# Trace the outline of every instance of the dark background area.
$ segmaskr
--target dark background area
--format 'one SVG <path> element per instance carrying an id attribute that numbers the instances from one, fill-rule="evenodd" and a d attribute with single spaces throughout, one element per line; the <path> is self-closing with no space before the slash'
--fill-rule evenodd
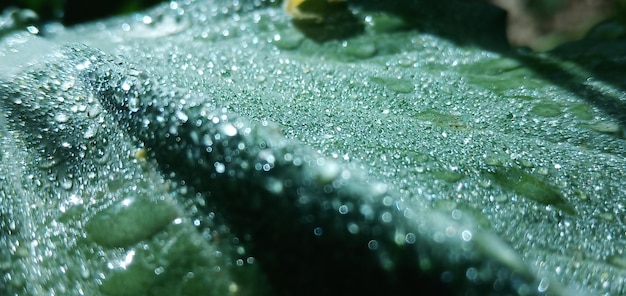
<path id="1" fill-rule="evenodd" d="M 60 21 L 65 25 L 71 25 L 87 21 L 114 15 L 129 13 L 155 5 L 165 0 L 119 0 L 97 1 L 73 0 L 9 0 L 0 2 L 0 12 L 9 7 L 26 8 L 35 11 L 39 16 L 41 21 Z"/>

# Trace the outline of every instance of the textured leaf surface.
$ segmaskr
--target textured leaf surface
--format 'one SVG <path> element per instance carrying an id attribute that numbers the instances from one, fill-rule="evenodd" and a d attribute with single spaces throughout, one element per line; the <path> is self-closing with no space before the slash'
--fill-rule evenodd
<path id="1" fill-rule="evenodd" d="M 500 11 L 479 4 L 454 1 L 427 5 L 418 1 L 358 2 L 329 29 L 329 23 L 293 23 L 279 7 L 259 2 L 201 1 L 188 4 L 172 2 L 144 13 L 66 29 L 52 28 L 45 38 L 19 33 L 6 35 L 0 47 L 0 93 L 2 152 L 0 156 L 0 247 L 1 293 L 12 295 L 66 294 L 141 295 L 327 295 L 424 292 L 455 295 L 624 294 L 624 155 L 625 98 L 623 41 L 592 37 L 549 54 L 529 54 L 507 51 L 503 36 Z"/>

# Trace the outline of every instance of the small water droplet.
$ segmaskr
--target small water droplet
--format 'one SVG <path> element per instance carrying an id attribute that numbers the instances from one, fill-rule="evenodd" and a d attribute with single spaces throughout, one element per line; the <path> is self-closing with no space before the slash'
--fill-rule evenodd
<path id="1" fill-rule="evenodd" d="M 107 163 L 110 156 L 110 150 L 108 149 L 98 149 L 95 153 L 95 157 L 94 161 L 98 164 L 105 164 Z"/>
<path id="2" fill-rule="evenodd" d="M 347 55 L 361 59 L 365 59 L 373 57 L 378 51 L 376 44 L 372 42 L 368 42 L 362 41 L 364 42 L 353 42 L 347 43 L 344 49 Z"/>
<path id="3" fill-rule="evenodd" d="M 259 74 L 255 74 L 254 77 L 255 81 L 260 82 L 264 82 L 266 80 L 266 76 Z"/>
<path id="4" fill-rule="evenodd" d="M 69 120 L 69 116 L 67 114 L 63 113 L 57 113 L 54 118 L 57 122 L 62 123 L 64 123 L 68 121 Z"/>
<path id="5" fill-rule="evenodd" d="M 368 248 L 371 250 L 377 250 L 379 245 L 377 241 L 375 240 L 370 240 L 368 243 Z"/>
<path id="6" fill-rule="evenodd" d="M 188 121 L 188 115 L 186 114 L 182 111 L 181 110 L 177 110 L 175 113 L 176 118 L 180 120 L 180 121 L 184 123 Z"/>
<path id="7" fill-rule="evenodd" d="M 88 268 L 85 265 L 81 264 L 80 263 L 78 269 L 79 267 L 81 277 L 84 279 L 88 279 L 90 277 L 91 273 Z"/>
<path id="8" fill-rule="evenodd" d="M 51 156 L 44 159 L 39 159 L 41 160 L 37 162 L 37 166 L 42 169 L 48 169 L 53 167 L 59 164 L 60 160 L 55 157 L 54 157 Z"/>
<path id="9" fill-rule="evenodd" d="M 83 138 L 87 139 L 91 139 L 95 137 L 97 133 L 98 129 L 98 127 L 96 126 L 88 126 L 83 135 Z"/>
<path id="10" fill-rule="evenodd" d="M 407 233 L 405 237 L 405 242 L 408 244 L 412 244 L 416 242 L 416 238 L 415 234 L 411 233 Z"/>
<path id="11" fill-rule="evenodd" d="M 384 212 L 381 216 L 381 218 L 382 222 L 387 223 L 391 222 L 392 220 L 392 214 L 388 212 Z"/>
<path id="12" fill-rule="evenodd" d="M 349 223 L 347 227 L 348 231 L 352 234 L 356 234 L 359 233 L 360 228 L 359 227 L 356 223 Z"/>
<path id="13" fill-rule="evenodd" d="M 620 132 L 621 128 L 619 124 L 619 123 L 613 121 L 605 120 L 604 120 L 588 126 L 591 129 L 595 131 L 600 133 L 611 134 L 617 134 Z"/>
<path id="14" fill-rule="evenodd" d="M 341 171 L 340 165 L 336 161 L 328 160 L 323 158 L 319 158 L 317 162 L 319 166 L 319 174 L 317 177 L 319 183 L 324 184 L 330 183 L 338 177 Z"/>
<path id="15" fill-rule="evenodd" d="M 281 34 L 277 34 L 273 36 L 273 40 L 272 44 L 274 44 L 278 49 L 289 50 L 298 48 L 304 39 L 304 36 L 298 31 L 294 29 L 289 29 Z"/>
<path id="16" fill-rule="evenodd" d="M 76 69 L 80 71 L 86 69 L 91 65 L 91 61 L 87 60 L 85 60 L 85 61 L 76 65 Z"/>
<path id="17" fill-rule="evenodd" d="M 462 230 L 461 236 L 464 241 L 470 241 L 472 238 L 472 232 L 468 230 L 464 230 L 463 232 Z"/>
<path id="18" fill-rule="evenodd" d="M 62 178 L 60 185 L 63 189 L 68 190 L 72 189 L 73 185 L 73 182 L 71 178 L 64 178 L 63 180 Z"/>
<path id="19" fill-rule="evenodd" d="M 549 280 L 546 278 L 542 278 L 540 281 L 539 286 L 538 284 L 537 290 L 542 293 L 546 292 L 548 290 L 549 286 Z"/>
<path id="20" fill-rule="evenodd" d="M 219 162 L 215 162 L 214 165 L 216 172 L 220 174 L 225 172 L 225 165 L 223 163 Z"/>
<path id="21" fill-rule="evenodd" d="M 67 91 L 73 87 L 75 83 L 75 79 L 72 77 L 71 79 L 67 80 L 66 80 L 62 82 L 60 87 L 62 91 Z"/>
<path id="22" fill-rule="evenodd" d="M 275 194 L 279 194 L 282 193 L 283 189 L 283 184 L 281 180 L 280 179 L 270 178 L 265 185 L 265 188 L 270 192 Z"/>
<path id="23" fill-rule="evenodd" d="M 140 106 L 140 102 L 139 98 L 135 97 L 128 99 L 128 108 L 132 113 L 139 111 Z"/>
<path id="24" fill-rule="evenodd" d="M 101 111 L 100 106 L 99 104 L 92 104 L 86 109 L 87 113 L 87 116 L 91 118 L 93 118 L 99 115 Z"/>
<path id="25" fill-rule="evenodd" d="M 235 136 L 237 133 L 237 129 L 231 124 L 223 124 L 219 126 L 219 128 L 220 132 L 230 137 Z"/>

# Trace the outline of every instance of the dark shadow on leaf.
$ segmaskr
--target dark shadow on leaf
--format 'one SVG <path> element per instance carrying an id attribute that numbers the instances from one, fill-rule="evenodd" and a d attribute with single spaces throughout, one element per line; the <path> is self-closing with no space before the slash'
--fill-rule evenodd
<path id="1" fill-rule="evenodd" d="M 581 77 L 571 73 L 563 73 L 565 77 L 560 78 L 547 75 L 553 83 L 562 85 L 568 81 L 567 87 L 583 97 L 590 103 L 612 117 L 619 122 L 623 130 L 626 126 L 626 97 L 622 97 L 626 94 L 626 26 L 615 21 L 608 21 L 597 26 L 582 40 L 564 44 L 549 53 L 550 59 L 559 62 L 573 62 L 581 69 L 590 74 L 590 77 Z M 602 82 L 620 91 L 621 98 L 610 95 L 592 87 L 593 80 Z M 563 79 L 559 84 L 558 79 Z"/>
<path id="2" fill-rule="evenodd" d="M 506 38 L 506 15 L 503 10 L 485 2 L 460 0 L 426 1 L 405 0 L 393 1 L 377 1 L 357 0 L 352 2 L 359 6 L 363 11 L 383 11 L 400 17 L 407 23 L 409 28 L 443 37 L 452 41 L 459 45 L 473 45 L 493 51 L 509 50 Z"/>
<path id="3" fill-rule="evenodd" d="M 300 11 L 323 17 L 321 20 L 312 19 L 294 20 L 294 24 L 309 38 L 318 42 L 349 38 L 364 33 L 364 24 L 358 15 L 353 14 L 353 10 L 362 14 L 370 12 L 385 12 L 400 18 L 406 23 L 405 29 L 418 31 L 438 35 L 448 39 L 460 45 L 474 45 L 491 50 L 501 51 L 509 49 L 506 39 L 506 16 L 504 11 L 488 3 L 462 0 L 428 1 L 401 0 L 395 1 L 379 1 L 356 0 L 344 2 L 306 1 L 298 7 Z"/>
<path id="4" fill-rule="evenodd" d="M 617 97 L 613 94 L 593 86 L 595 81 L 601 82 L 617 90 L 623 96 L 626 92 L 626 58 L 626 37 L 613 40 L 596 40 L 588 38 L 575 42 L 564 44 L 552 51 L 543 55 L 529 52 L 516 54 L 512 57 L 517 59 L 552 84 L 557 85 L 574 93 L 615 120 L 619 122 L 623 130 L 626 125 L 626 99 L 622 97 Z M 568 63 L 576 67 L 563 67 Z"/>

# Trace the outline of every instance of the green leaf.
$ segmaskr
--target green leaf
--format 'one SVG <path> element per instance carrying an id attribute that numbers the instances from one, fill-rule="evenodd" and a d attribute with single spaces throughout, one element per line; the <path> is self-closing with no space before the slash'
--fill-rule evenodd
<path id="1" fill-rule="evenodd" d="M 501 34 L 502 15 L 491 7 L 462 1 L 428 5 L 419 1 L 364 1 L 352 4 L 349 17 L 322 24 L 295 25 L 281 8 L 252 1 L 200 1 L 187 4 L 171 2 L 140 14 L 53 31 L 44 38 L 17 32 L 0 40 L 0 108 L 5 116 L 0 117 L 0 230 L 0 293 L 10 295 L 68 294 L 105 295 L 294 295 L 423 294 L 425 290 L 437 295 L 591 295 L 624 293 L 624 188 L 626 104 L 622 39 L 589 39 L 540 54 L 507 50 Z M 361 27 L 350 35 L 321 40 L 332 26 Z M 386 19 L 398 24 L 387 30 Z"/>

